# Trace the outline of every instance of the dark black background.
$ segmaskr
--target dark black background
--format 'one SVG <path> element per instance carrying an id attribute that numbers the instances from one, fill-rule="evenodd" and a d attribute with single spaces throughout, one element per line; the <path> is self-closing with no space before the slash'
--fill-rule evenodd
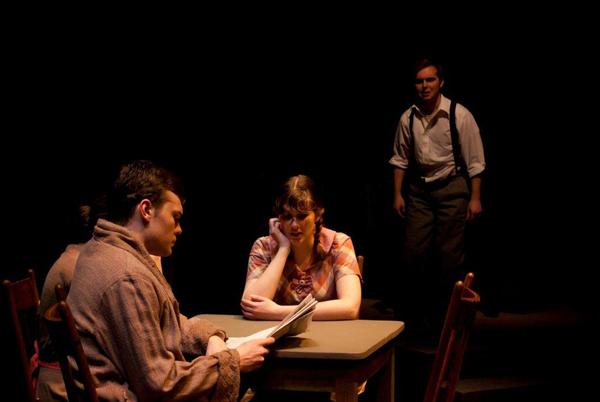
<path id="1" fill-rule="evenodd" d="M 392 169 L 388 164 L 397 120 L 413 99 L 411 65 L 416 54 L 434 54 L 447 65 L 446 94 L 470 108 L 481 128 L 488 168 L 484 181 L 484 217 L 470 228 L 475 268 L 488 287 L 487 295 L 505 309 L 530 309 L 563 304 L 583 304 L 591 302 L 595 222 L 589 190 L 595 168 L 591 154 L 596 125 L 597 69 L 591 62 L 587 25 L 564 31 L 561 24 L 547 21 L 542 27 L 531 27 L 529 18 L 515 13 L 501 24 L 491 25 L 490 15 L 448 28 L 412 12 L 391 21 L 367 21 L 336 15 L 305 25 L 282 18 L 268 26 L 251 19 L 241 26 L 221 17 L 222 24 L 204 25 L 210 16 L 170 31 L 153 19 L 140 28 L 121 24 L 95 24 L 88 30 L 83 19 L 74 30 L 59 24 L 41 31 L 20 27 L 11 32 L 5 60 L 7 96 L 2 158 L 6 270 L 13 275 L 31 264 L 38 269 L 39 282 L 66 244 L 68 216 L 80 194 L 108 185 L 119 163 L 139 158 L 152 159 L 177 171 L 185 180 L 188 195 L 183 223 L 184 232 L 167 266 L 184 313 L 236 312 L 244 281 L 248 251 L 256 237 L 266 234 L 275 188 L 291 174 L 306 173 L 324 187 L 327 225 L 352 236 L 357 252 L 366 256 L 365 294 L 393 300 L 398 288 L 397 279 L 401 224 L 391 211 Z M 411 19 L 415 26 L 403 26 Z"/>

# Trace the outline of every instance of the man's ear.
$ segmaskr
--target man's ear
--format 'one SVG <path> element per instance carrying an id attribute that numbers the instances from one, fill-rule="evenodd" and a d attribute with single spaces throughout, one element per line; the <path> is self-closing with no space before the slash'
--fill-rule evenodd
<path id="1" fill-rule="evenodd" d="M 142 218 L 145 222 L 149 222 L 153 215 L 153 206 L 151 201 L 147 199 L 143 199 L 138 205 L 138 209 Z"/>

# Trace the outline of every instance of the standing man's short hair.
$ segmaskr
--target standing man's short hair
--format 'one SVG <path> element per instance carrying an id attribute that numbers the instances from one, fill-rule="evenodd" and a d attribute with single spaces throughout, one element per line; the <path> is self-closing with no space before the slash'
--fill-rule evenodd
<path id="1" fill-rule="evenodd" d="M 413 73 L 413 77 L 416 77 L 417 73 L 423 69 L 427 67 L 431 66 L 435 67 L 437 71 L 437 75 L 440 81 L 444 80 L 444 69 L 441 63 L 431 57 L 421 57 L 416 60 Z"/>

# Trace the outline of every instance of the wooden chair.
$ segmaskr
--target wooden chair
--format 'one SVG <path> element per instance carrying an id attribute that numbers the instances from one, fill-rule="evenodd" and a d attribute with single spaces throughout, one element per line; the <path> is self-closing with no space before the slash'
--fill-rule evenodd
<path id="1" fill-rule="evenodd" d="M 4 347 L 11 348 L 6 352 L 18 354 L 18 368 L 11 367 L 11 372 L 3 374 L 10 382 L 10 386 L 14 388 L 16 394 L 22 398 L 26 396 L 28 401 L 37 401 L 33 381 L 33 372 L 37 363 L 37 331 L 38 321 L 37 312 L 39 305 L 39 298 L 34 270 L 29 270 L 27 278 L 12 282 L 6 279 L 2 283 L 2 297 L 0 303 L 3 307 L 2 316 L 6 318 L 8 325 L 2 324 L 2 331 L 6 331 L 7 341 Z M 2 392 L 9 392 L 4 388 Z"/>
<path id="2" fill-rule="evenodd" d="M 58 302 L 47 310 L 43 318 L 48 329 L 53 343 L 57 351 L 60 365 L 68 396 L 70 402 L 97 402 L 98 398 L 96 390 L 96 385 L 90 371 L 86 355 L 84 353 L 80 338 L 75 326 L 75 323 L 71 311 L 66 301 L 66 293 L 61 284 L 56 284 L 55 291 Z M 76 363 L 78 374 L 76 381 L 73 370 L 69 362 L 69 356 Z M 82 387 L 79 385 L 81 380 Z"/>
<path id="3" fill-rule="evenodd" d="M 470 288 L 474 277 L 473 273 L 468 273 L 464 282 L 459 281 L 455 284 L 448 308 L 444 324 L 427 385 L 424 402 L 453 401 L 455 395 L 456 387 L 469 335 L 472 328 L 477 306 L 480 301 L 479 295 Z M 442 388 L 446 392 L 441 392 Z"/>

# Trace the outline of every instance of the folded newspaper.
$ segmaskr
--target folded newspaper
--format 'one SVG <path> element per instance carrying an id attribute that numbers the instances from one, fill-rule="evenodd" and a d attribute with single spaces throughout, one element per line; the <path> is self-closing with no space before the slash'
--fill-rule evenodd
<path id="1" fill-rule="evenodd" d="M 285 317 L 281 321 L 278 325 L 262 330 L 245 337 L 230 337 L 226 343 L 229 348 L 235 348 L 241 344 L 250 340 L 257 339 L 262 339 L 273 336 L 276 340 L 284 336 L 296 335 L 307 331 L 317 304 L 317 300 L 309 293 L 297 307 Z"/>

